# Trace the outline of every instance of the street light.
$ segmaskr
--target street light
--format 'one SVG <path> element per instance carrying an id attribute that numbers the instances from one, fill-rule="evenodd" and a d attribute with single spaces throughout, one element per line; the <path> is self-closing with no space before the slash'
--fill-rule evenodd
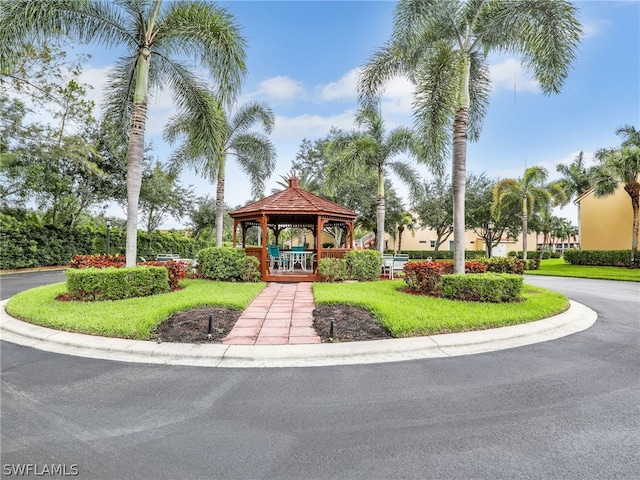
<path id="1" fill-rule="evenodd" d="M 488 236 L 489 240 L 488 245 L 488 258 L 491 258 L 492 250 L 492 240 L 493 242 L 492 235 L 492 231 L 494 227 L 494 224 L 492 220 L 489 220 L 487 227 Z"/>
<path id="2" fill-rule="evenodd" d="M 106 219 L 106 254 L 109 255 L 110 253 L 110 230 L 112 225 L 110 219 Z"/>

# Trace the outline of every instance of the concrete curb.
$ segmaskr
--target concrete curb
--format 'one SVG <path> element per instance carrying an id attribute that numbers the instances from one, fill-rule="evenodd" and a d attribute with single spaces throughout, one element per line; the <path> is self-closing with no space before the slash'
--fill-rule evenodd
<path id="1" fill-rule="evenodd" d="M 86 357 L 118 361 L 173 365 L 239 368 L 294 367 L 365 364 L 468 355 L 512 348 L 556 339 L 585 330 L 594 324 L 597 318 L 596 312 L 579 303 L 570 300 L 570 308 L 564 313 L 538 321 L 519 325 L 479 331 L 397 339 L 346 343 L 272 346 L 268 345 L 253 346 L 241 345 L 159 343 L 103 337 L 65 332 L 37 326 L 16 319 L 8 315 L 5 310 L 7 300 L 0 302 L 0 340 L 51 352 Z"/>

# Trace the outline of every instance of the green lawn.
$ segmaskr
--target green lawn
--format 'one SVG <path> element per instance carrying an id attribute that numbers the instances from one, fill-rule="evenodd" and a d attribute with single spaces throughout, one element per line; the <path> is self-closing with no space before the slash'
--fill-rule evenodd
<path id="1" fill-rule="evenodd" d="M 527 270 L 525 274 L 571 277 L 613 280 L 618 280 L 640 282 L 640 269 L 631 269 L 624 267 L 590 266 L 573 265 L 565 263 L 564 259 L 548 259 L 541 261 L 540 270 Z"/>
<path id="2" fill-rule="evenodd" d="M 524 286 L 523 301 L 519 303 L 499 304 L 452 301 L 433 297 L 413 295 L 399 291 L 407 285 L 402 280 L 390 281 L 349 283 L 314 283 L 313 288 L 316 304 L 338 304 L 362 307 L 370 311 L 397 337 L 475 330 L 512 325 L 541 319 L 560 313 L 568 308 L 568 299 L 559 293 L 527 285 Z"/>
<path id="3" fill-rule="evenodd" d="M 5 306 L 9 314 L 36 324 L 62 330 L 124 338 L 147 339 L 161 322 L 177 312 L 200 306 L 220 306 L 243 310 L 264 287 L 265 283 L 230 283 L 199 280 L 182 281 L 183 290 L 166 294 L 115 301 L 91 302 L 61 302 L 54 299 L 66 291 L 66 283 L 60 283 L 36 288 L 14 295 Z M 510 325 L 541 319 L 565 311 L 569 301 L 560 294 L 539 288 L 525 285 L 523 302 L 507 304 L 460 302 L 408 294 L 398 291 L 406 285 L 402 280 L 390 281 L 346 283 L 315 283 L 313 287 L 317 304 L 337 304 L 361 306 L 372 312 L 397 337 L 474 330 Z"/>
<path id="4" fill-rule="evenodd" d="M 161 322 L 177 312 L 201 306 L 218 306 L 242 310 L 256 297 L 266 284 L 262 283 L 229 283 L 200 280 L 185 280 L 181 282 L 182 290 L 165 294 L 114 301 L 88 302 L 60 302 L 54 298 L 67 291 L 65 282 L 36 288 L 20 293 L 11 298 L 6 306 L 7 313 L 13 316 L 39 325 L 62 330 L 108 336 L 138 339 L 147 339 Z"/>

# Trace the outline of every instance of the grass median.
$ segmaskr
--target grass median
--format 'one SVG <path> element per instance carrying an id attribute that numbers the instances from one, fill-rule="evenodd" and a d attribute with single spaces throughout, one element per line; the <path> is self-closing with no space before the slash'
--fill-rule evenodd
<path id="1" fill-rule="evenodd" d="M 527 270 L 525 274 L 545 276 L 554 276 L 597 279 L 640 282 L 640 269 L 631 269 L 626 267 L 604 266 L 594 266 L 572 265 L 567 263 L 562 259 L 547 259 L 541 261 L 540 270 Z"/>
<path id="2" fill-rule="evenodd" d="M 455 301 L 433 297 L 412 295 L 401 291 L 406 285 L 402 280 L 390 281 L 336 284 L 328 283 L 316 283 L 313 287 L 316 304 L 331 304 L 355 306 L 365 308 L 373 314 L 397 337 L 401 337 L 476 330 L 513 325 L 545 318 L 565 311 L 569 305 L 568 298 L 558 293 L 528 285 L 524 286 L 521 302 L 504 304 Z"/>
<path id="3" fill-rule="evenodd" d="M 38 325 L 61 330 L 107 336 L 137 339 L 147 339 L 160 323 L 176 312 L 204 306 L 212 306 L 243 310 L 258 294 L 265 287 L 266 283 L 231 283 L 200 280 L 185 280 L 181 282 L 182 289 L 178 291 L 146 297 L 141 297 L 115 301 L 83 302 L 56 301 L 55 297 L 67 291 L 66 282 L 35 288 L 20 293 L 11 298 L 6 306 L 7 313 L 15 317 Z"/>
<path id="4" fill-rule="evenodd" d="M 5 308 L 10 315 L 39 325 L 61 330 L 107 336 L 147 340 L 161 322 L 177 312 L 201 306 L 217 306 L 242 310 L 264 289 L 265 283 L 234 283 L 187 280 L 182 282 L 183 290 L 154 296 L 114 301 L 88 302 L 64 302 L 55 300 L 56 296 L 66 292 L 66 283 L 60 283 L 28 290 L 11 298 Z M 346 283 L 315 283 L 313 287 L 316 304 L 350 305 L 364 308 L 371 312 L 397 337 L 413 336 L 484 329 L 517 324 L 542 319 L 567 310 L 569 303 L 567 298 L 558 293 L 525 284 L 521 302 L 505 304 L 462 302 L 403 293 L 404 280 Z"/>

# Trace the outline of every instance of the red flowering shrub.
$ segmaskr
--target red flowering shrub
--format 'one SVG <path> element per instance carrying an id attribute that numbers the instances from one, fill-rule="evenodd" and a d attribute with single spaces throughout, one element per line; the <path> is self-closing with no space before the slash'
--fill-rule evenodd
<path id="1" fill-rule="evenodd" d="M 405 264 L 404 269 L 405 276 L 404 279 L 410 290 L 418 293 L 427 294 L 433 292 L 441 277 L 445 272 L 445 264 L 438 262 L 434 262 L 424 261 L 422 262 L 409 262 Z"/>
<path id="2" fill-rule="evenodd" d="M 75 255 L 70 261 L 69 268 L 102 268 L 113 267 L 120 268 L 125 267 L 126 261 L 125 256 L 121 254 L 115 255 L 98 254 L 94 255 Z"/>
<path id="3" fill-rule="evenodd" d="M 485 273 L 487 270 L 487 266 L 484 262 L 475 260 L 465 261 L 465 273 Z M 454 274 L 454 263 L 450 261 L 445 262 L 440 262 L 443 266 L 443 274 Z"/>
<path id="4" fill-rule="evenodd" d="M 169 278 L 169 285 L 172 291 L 179 289 L 179 281 L 187 277 L 187 262 L 171 260 L 166 262 L 154 261 L 142 262 L 138 265 L 164 267 L 167 269 Z"/>

